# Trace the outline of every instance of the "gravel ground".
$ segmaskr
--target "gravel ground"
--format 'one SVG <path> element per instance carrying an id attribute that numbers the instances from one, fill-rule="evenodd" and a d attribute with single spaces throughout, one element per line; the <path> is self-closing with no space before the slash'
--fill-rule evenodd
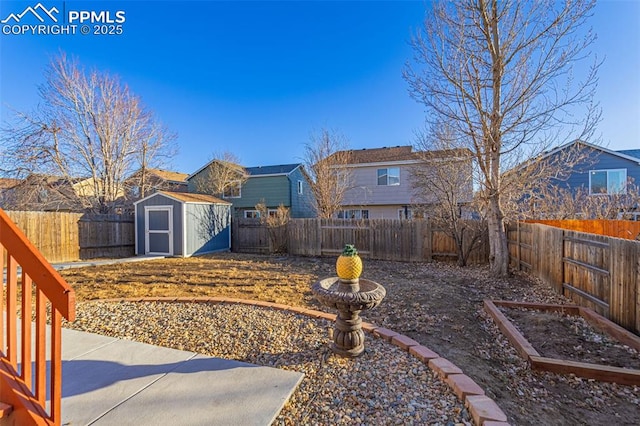
<path id="1" fill-rule="evenodd" d="M 464 406 L 444 383 L 426 366 L 409 354 L 383 340 L 367 334 L 364 353 L 356 359 L 346 359 L 333 355 L 329 347 L 332 323 L 289 312 L 243 305 L 146 302 L 85 302 L 77 305 L 77 320 L 73 323 L 64 323 L 65 327 L 220 357 L 301 372 L 305 374 L 303 381 L 274 423 L 280 425 L 373 424 L 393 424 L 470 425 L 471 421 Z"/>

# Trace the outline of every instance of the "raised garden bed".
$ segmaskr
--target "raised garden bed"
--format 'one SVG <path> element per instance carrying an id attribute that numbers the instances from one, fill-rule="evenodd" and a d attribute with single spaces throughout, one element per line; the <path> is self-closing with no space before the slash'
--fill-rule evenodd
<path id="1" fill-rule="evenodd" d="M 573 305 L 564 305 L 529 303 L 494 300 L 484 300 L 484 308 L 493 318 L 500 329 L 523 358 L 529 361 L 532 368 L 561 374 L 573 374 L 585 378 L 628 385 L 640 385 L 640 359 L 637 355 L 640 351 L 640 338 L 589 309 Z M 512 316 L 522 323 L 521 328 L 527 328 L 538 336 L 533 344 L 525 337 L 499 307 L 512 311 Z M 553 327 L 565 327 L 573 330 L 576 336 L 576 340 L 553 341 Z M 603 335 L 600 336 L 586 329 L 582 324 L 588 324 Z M 549 332 L 543 335 L 547 327 Z"/>

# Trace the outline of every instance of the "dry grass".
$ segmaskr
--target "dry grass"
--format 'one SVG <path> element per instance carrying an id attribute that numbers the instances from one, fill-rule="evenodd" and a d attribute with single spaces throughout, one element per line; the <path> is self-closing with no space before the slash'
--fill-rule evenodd
<path id="1" fill-rule="evenodd" d="M 227 253 L 221 254 L 183 259 L 173 258 L 131 263 L 125 263 L 88 268 L 68 269 L 60 273 L 75 290 L 77 300 L 146 297 L 166 297 L 219 296 L 260 300 L 299 306 L 306 306 L 312 303 L 311 284 L 317 280 L 320 272 L 331 268 L 329 263 L 310 260 L 300 260 L 287 258 L 246 256 Z"/>

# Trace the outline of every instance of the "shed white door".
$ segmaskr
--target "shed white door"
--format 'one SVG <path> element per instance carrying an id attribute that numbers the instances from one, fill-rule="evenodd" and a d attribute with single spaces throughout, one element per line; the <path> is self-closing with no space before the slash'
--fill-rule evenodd
<path id="1" fill-rule="evenodd" d="M 145 254 L 173 255 L 173 210 L 172 206 L 164 206 L 160 207 L 154 206 L 145 206 Z"/>

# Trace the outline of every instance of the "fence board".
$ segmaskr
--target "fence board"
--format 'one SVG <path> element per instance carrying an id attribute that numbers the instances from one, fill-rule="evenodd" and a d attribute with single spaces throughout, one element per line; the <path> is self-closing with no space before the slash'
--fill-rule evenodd
<path id="1" fill-rule="evenodd" d="M 77 213 L 41 212 L 17 211 L 7 211 L 6 213 L 17 226 L 24 232 L 26 236 L 40 251 L 49 262 L 62 262 L 80 259 L 80 248 L 77 229 L 77 223 L 82 215 Z"/>
<path id="2" fill-rule="evenodd" d="M 611 306 L 611 320 L 628 329 L 633 328 L 636 324 L 636 316 L 638 312 L 635 308 L 638 289 L 638 262 L 637 260 L 640 256 L 640 243 L 619 239 L 611 239 L 610 243 L 611 247 L 610 252 L 610 271 L 611 275 L 610 282 L 611 298 L 610 302 Z"/>
<path id="3" fill-rule="evenodd" d="M 135 252 L 135 228 L 133 215 L 83 215 L 78 224 L 78 229 L 80 245 L 80 258 L 84 259 L 106 257 L 124 257 L 133 256 Z"/>
<path id="4" fill-rule="evenodd" d="M 408 261 L 427 261 L 435 259 L 455 260 L 457 256 L 455 242 L 443 231 L 424 220 L 415 220 L 411 221 L 391 219 L 357 220 L 331 219 L 291 219 L 287 225 L 286 231 L 287 249 L 289 254 L 307 256 L 336 256 L 341 252 L 345 244 L 355 244 L 362 257 L 383 260 Z M 232 250 L 240 252 L 267 253 L 271 251 L 268 243 L 267 228 L 256 220 L 237 219 L 232 226 L 233 240 Z M 488 263 L 488 244 L 485 238 L 480 246 L 473 251 L 469 257 L 469 263 Z"/>
<path id="5" fill-rule="evenodd" d="M 261 224 L 259 219 L 234 218 L 232 225 L 232 250 L 236 252 L 257 253 L 266 254 L 270 252 L 270 239 L 267 227 Z"/>

